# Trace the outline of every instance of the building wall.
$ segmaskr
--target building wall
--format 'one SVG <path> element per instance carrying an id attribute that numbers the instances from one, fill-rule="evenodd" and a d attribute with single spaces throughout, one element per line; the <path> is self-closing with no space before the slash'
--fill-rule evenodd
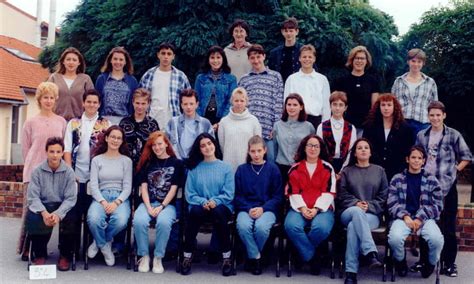
<path id="1" fill-rule="evenodd" d="M 37 43 L 35 39 L 36 35 L 36 21 L 31 17 L 29 17 L 4 3 L 0 2 L 0 34 L 18 39 L 24 41 L 33 45 L 37 46 Z"/>
<path id="2" fill-rule="evenodd" d="M 11 142 L 11 129 L 12 109 L 11 105 L 7 104 L 0 104 L 0 165 L 5 164 L 10 164 Z"/>

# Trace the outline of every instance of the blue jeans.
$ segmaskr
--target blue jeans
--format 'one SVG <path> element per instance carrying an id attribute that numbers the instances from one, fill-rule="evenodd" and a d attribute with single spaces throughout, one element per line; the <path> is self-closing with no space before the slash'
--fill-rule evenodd
<path id="1" fill-rule="evenodd" d="M 430 219 L 425 222 L 417 233 L 427 242 L 429 249 L 429 261 L 432 265 L 436 265 L 437 261 L 439 260 L 440 256 L 444 243 L 444 238 L 439 228 L 434 220 Z M 388 242 L 393 252 L 394 258 L 398 261 L 402 261 L 405 256 L 405 248 L 404 246 L 406 238 L 413 232 L 406 224 L 403 220 L 398 219 L 393 222 L 388 237 Z"/>
<path id="2" fill-rule="evenodd" d="M 169 239 L 172 226 L 176 219 L 176 208 L 172 205 L 168 205 L 160 212 L 156 218 L 156 231 L 154 257 L 163 258 L 165 254 L 167 244 Z M 149 255 L 149 236 L 148 234 L 149 224 L 153 217 L 149 215 L 146 207 L 144 203 L 141 203 L 135 212 L 133 222 L 134 234 L 137 245 L 137 255 L 142 256 Z M 153 207 L 157 207 L 161 203 L 157 201 L 150 204 Z"/>
<path id="3" fill-rule="evenodd" d="M 352 206 L 343 211 L 341 215 L 341 221 L 347 228 L 347 241 L 345 258 L 346 268 L 346 272 L 357 273 L 359 264 L 359 253 L 366 255 L 371 252 L 377 252 L 376 246 L 372 237 L 371 230 L 377 228 L 379 225 L 379 217 L 373 214 L 364 212 L 362 209 L 356 206 Z"/>
<path id="4" fill-rule="evenodd" d="M 264 139 L 264 140 L 266 144 L 267 150 L 266 154 L 267 158 L 266 160 L 270 162 L 275 163 L 275 151 L 274 142 L 272 139 L 268 140 L 269 139 Z"/>
<path id="5" fill-rule="evenodd" d="M 328 237 L 334 224 L 334 215 L 333 211 L 319 212 L 312 220 L 308 220 L 303 217 L 301 213 L 290 209 L 286 217 L 284 225 L 285 226 L 285 230 L 288 236 L 304 261 L 308 261 L 312 259 L 319 244 Z M 311 224 L 311 229 L 307 234 L 305 231 L 305 226 L 307 226 Z"/>
<path id="6" fill-rule="evenodd" d="M 106 243 L 113 240 L 114 236 L 126 228 L 131 211 L 129 201 L 128 199 L 121 203 L 111 215 L 107 215 L 102 205 L 98 202 L 94 200 L 91 204 L 88 211 L 87 220 L 89 228 L 98 248 L 102 248 Z M 106 202 L 112 202 L 120 196 L 121 191 L 112 189 L 104 189 L 100 191 Z"/>
<path id="7" fill-rule="evenodd" d="M 264 212 L 258 219 L 252 219 L 248 213 L 243 211 L 238 213 L 237 220 L 237 230 L 239 235 L 247 250 L 247 254 L 249 259 L 256 259 L 259 255 L 263 248 L 269 236 L 272 227 L 276 220 L 275 214 L 273 212 L 269 211 Z"/>

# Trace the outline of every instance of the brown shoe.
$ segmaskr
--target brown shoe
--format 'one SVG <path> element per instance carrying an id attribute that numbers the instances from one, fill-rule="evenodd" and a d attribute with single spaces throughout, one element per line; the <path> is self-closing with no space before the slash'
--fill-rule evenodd
<path id="1" fill-rule="evenodd" d="M 70 263 L 69 259 L 63 256 L 60 256 L 57 266 L 58 270 L 63 271 L 68 271 L 70 268 Z"/>
<path id="2" fill-rule="evenodd" d="M 44 265 L 46 262 L 46 258 L 42 257 L 38 257 L 34 259 L 33 264 L 34 265 Z"/>

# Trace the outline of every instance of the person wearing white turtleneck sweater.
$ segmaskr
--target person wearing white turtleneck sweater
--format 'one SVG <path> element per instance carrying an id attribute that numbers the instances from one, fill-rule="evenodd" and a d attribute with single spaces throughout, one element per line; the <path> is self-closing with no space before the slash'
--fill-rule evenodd
<path id="1" fill-rule="evenodd" d="M 239 165 L 245 163 L 247 152 L 247 145 L 248 141 L 252 136 L 257 135 L 262 136 L 262 131 L 261 126 L 257 118 L 249 112 L 247 108 L 248 100 L 246 89 L 239 87 L 234 90 L 231 97 L 232 106 L 228 115 L 223 118 L 219 123 L 218 136 L 219 142 L 223 155 L 223 160 L 231 165 L 234 173 Z"/>

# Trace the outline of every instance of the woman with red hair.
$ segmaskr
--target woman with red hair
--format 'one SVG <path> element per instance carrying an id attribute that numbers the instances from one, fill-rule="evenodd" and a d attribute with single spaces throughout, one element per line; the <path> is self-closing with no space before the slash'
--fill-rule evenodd
<path id="1" fill-rule="evenodd" d="M 403 115 L 401 106 L 396 97 L 390 93 L 385 93 L 380 95 L 370 111 L 364 128 L 363 137 L 367 138 L 373 145 L 373 153 L 374 163 L 380 165 L 385 168 L 388 181 L 397 173 L 401 172 L 405 168 L 406 164 L 405 158 L 409 150 L 414 143 L 414 135 L 411 129 L 405 121 Z"/>

